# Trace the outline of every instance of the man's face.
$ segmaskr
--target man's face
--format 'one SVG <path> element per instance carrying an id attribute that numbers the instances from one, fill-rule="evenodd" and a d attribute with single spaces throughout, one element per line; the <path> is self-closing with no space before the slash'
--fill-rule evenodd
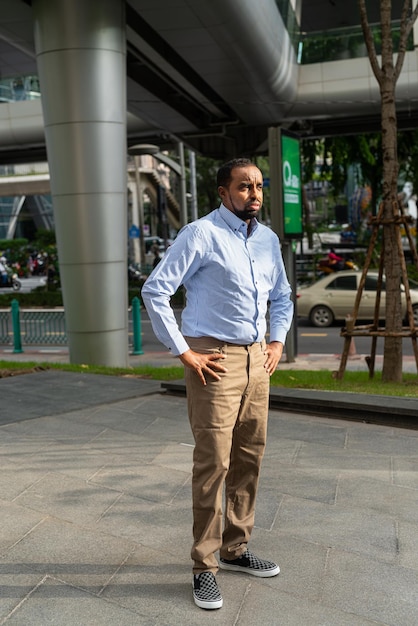
<path id="1" fill-rule="evenodd" d="M 250 166 L 234 168 L 231 172 L 231 181 L 228 187 L 219 187 L 218 192 L 225 207 L 231 211 L 238 217 L 244 221 L 248 221 L 253 217 L 257 216 L 261 208 L 263 200 L 263 179 L 260 170 L 255 166 Z"/>

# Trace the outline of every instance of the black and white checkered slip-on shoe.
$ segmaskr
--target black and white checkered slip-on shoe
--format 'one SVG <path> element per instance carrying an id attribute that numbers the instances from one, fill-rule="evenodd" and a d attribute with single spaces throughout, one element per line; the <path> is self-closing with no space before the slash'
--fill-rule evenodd
<path id="1" fill-rule="evenodd" d="M 201 572 L 203 573 L 193 575 L 193 595 L 195 603 L 198 607 L 205 609 L 217 609 L 221 608 L 223 604 L 223 600 L 217 584 L 215 576 L 212 572 Z"/>
<path id="2" fill-rule="evenodd" d="M 233 560 L 220 559 L 220 568 L 225 570 L 245 572 L 258 577 L 272 577 L 277 575 L 281 572 L 279 566 L 273 562 L 261 559 L 256 556 L 248 550 L 238 558 Z"/>

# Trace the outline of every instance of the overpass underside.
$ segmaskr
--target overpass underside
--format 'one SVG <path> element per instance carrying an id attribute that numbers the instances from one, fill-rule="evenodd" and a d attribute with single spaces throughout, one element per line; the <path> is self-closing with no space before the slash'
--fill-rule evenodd
<path id="1" fill-rule="evenodd" d="M 268 126 L 280 125 L 312 137 L 380 130 L 380 98 L 378 86 L 366 56 L 301 64 L 294 32 L 289 32 L 289 17 L 283 18 L 274 0 L 262 0 L 258 3 L 248 0 L 197 0 L 192 3 L 185 0 L 128 0 L 107 0 L 102 8 L 121 5 L 122 17 L 120 26 L 124 40 L 124 72 L 126 76 L 127 144 L 156 143 L 161 149 L 171 148 L 178 139 L 198 152 L 215 158 L 226 159 L 237 154 L 252 154 L 266 152 Z M 3 103 L 0 108 L 0 164 L 46 159 L 44 108 L 40 100 Z M 396 91 L 399 128 L 415 128 L 418 120 L 418 82 L 417 53 L 415 48 L 407 53 Z M 91 87 L 105 99 L 118 85 L 111 83 L 108 76 L 98 73 Z M 12 14 L 18 4 L 24 11 L 24 20 L 33 20 L 37 6 L 48 7 L 40 0 L 34 0 L 31 7 L 5 0 Z M 89 84 L 79 84 L 69 93 L 70 103 L 74 108 L 90 88 Z M 41 90 L 55 89 L 57 106 L 65 105 L 57 92 L 57 86 L 44 79 Z M 34 42 L 26 44 L 33 47 L 32 71 L 38 73 Z M 57 72 L 63 81 L 70 80 L 64 64 Z M 65 11 L 74 11 L 64 1 Z M 0 42 L 3 31 L 0 18 Z"/>

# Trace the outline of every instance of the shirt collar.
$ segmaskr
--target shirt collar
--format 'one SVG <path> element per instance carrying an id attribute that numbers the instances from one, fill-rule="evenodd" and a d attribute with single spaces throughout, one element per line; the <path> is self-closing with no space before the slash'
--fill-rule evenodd
<path id="1" fill-rule="evenodd" d="M 238 231 L 244 233 L 245 237 L 247 236 L 247 224 L 228 209 L 221 203 L 219 210 L 221 216 L 227 224 L 234 232 Z M 251 222 L 251 235 L 255 231 L 258 225 L 256 218 L 252 218 Z"/>

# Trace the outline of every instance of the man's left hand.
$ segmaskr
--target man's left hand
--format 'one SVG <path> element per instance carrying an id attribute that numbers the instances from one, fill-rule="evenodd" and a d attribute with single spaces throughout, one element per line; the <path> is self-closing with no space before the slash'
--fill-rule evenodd
<path id="1" fill-rule="evenodd" d="M 277 341 L 273 341 L 267 345 L 264 352 L 266 359 L 264 366 L 267 372 L 270 376 L 274 373 L 282 356 L 283 350 L 283 344 Z"/>

